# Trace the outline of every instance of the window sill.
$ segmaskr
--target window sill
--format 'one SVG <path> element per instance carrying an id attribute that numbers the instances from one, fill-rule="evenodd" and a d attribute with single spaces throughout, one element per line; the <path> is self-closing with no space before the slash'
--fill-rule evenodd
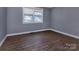
<path id="1" fill-rule="evenodd" d="M 22 23 L 25 24 L 43 24 L 43 22 L 39 23 L 38 22 L 34 23 Z"/>

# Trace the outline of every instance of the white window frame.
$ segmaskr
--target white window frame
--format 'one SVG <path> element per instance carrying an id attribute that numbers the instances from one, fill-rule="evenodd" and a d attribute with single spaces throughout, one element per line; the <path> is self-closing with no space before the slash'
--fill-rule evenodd
<path id="1" fill-rule="evenodd" d="M 29 7 L 24 7 L 22 8 L 23 16 L 23 21 L 22 19 L 23 24 L 27 24 L 36 23 L 43 23 L 43 8 L 33 7 L 35 8 Z M 29 8 L 36 9 L 41 9 L 42 11 L 42 22 L 31 22 L 27 23 L 29 22 L 24 22 L 24 10 L 25 8 Z M 34 11 L 34 10 L 33 9 L 33 11 Z"/>

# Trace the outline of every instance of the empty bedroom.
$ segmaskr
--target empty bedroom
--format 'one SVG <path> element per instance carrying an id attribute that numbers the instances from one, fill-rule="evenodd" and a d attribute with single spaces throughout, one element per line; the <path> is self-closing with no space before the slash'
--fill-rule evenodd
<path id="1" fill-rule="evenodd" d="M 79 7 L 0 7 L 0 51 L 79 51 Z"/>

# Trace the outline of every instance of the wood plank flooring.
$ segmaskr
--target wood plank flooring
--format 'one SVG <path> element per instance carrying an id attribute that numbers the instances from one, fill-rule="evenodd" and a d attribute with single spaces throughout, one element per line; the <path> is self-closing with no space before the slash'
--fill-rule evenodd
<path id="1" fill-rule="evenodd" d="M 19 35 L 15 36 L 11 36 L 7 38 L 2 46 L 1 48 L 0 46 L 0 51 L 79 51 L 79 39 L 77 39 L 63 35 L 52 31 L 45 31 L 43 32 L 34 33 Z"/>

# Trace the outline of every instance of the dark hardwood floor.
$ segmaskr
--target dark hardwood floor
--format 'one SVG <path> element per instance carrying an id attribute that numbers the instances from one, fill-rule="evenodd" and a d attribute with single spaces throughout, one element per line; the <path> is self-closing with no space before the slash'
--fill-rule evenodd
<path id="1" fill-rule="evenodd" d="M 0 46 L 0 51 L 78 51 L 79 49 L 79 40 L 74 38 L 63 35 L 55 32 L 49 31 L 45 31 L 43 32 L 33 33 L 21 35 L 13 36 L 11 36 L 7 38 L 2 46 L 1 48 Z"/>

